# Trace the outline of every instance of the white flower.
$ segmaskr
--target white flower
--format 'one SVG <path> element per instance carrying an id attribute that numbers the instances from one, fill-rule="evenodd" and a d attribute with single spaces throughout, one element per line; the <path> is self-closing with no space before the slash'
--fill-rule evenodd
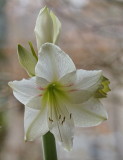
<path id="1" fill-rule="evenodd" d="M 46 134 L 49 130 L 54 134 L 55 138 L 59 140 L 63 145 L 66 149 L 70 150 L 72 146 L 72 142 L 74 133 L 74 126 L 85 127 L 94 126 L 99 124 L 103 121 L 107 119 L 107 114 L 103 107 L 98 98 L 95 97 L 95 94 L 99 87 L 101 83 L 102 75 L 102 71 L 87 71 L 81 69 L 77 70 L 73 62 L 69 56 L 65 53 L 57 46 L 53 44 L 49 43 L 45 43 L 40 49 L 39 54 L 38 61 L 35 68 L 35 76 L 29 79 L 25 79 L 18 81 L 9 82 L 9 84 L 13 89 L 13 94 L 19 101 L 25 105 L 25 113 L 24 120 L 25 134 L 26 140 L 32 140 L 42 135 Z"/>
<path id="2" fill-rule="evenodd" d="M 61 29 L 61 24 L 59 20 L 52 11 L 51 11 L 46 7 L 44 7 L 44 8 L 40 10 L 39 14 L 36 21 L 35 29 L 34 29 L 36 37 L 38 51 L 40 49 L 41 45 L 48 42 L 56 44 L 58 43 L 58 41 Z"/>

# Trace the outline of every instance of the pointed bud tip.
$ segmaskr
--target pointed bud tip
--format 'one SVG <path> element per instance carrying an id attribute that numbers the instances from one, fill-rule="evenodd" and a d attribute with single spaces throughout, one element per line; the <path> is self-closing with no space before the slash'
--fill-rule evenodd
<path id="1" fill-rule="evenodd" d="M 44 7 L 40 10 L 39 15 L 43 13 L 44 12 L 49 12 L 49 8 L 46 6 Z"/>
<path id="2" fill-rule="evenodd" d="M 18 48 L 23 47 L 19 44 L 18 44 Z"/>
<path id="3" fill-rule="evenodd" d="M 19 52 L 23 49 L 25 48 L 19 44 L 18 43 L 17 50 L 19 55 Z"/>

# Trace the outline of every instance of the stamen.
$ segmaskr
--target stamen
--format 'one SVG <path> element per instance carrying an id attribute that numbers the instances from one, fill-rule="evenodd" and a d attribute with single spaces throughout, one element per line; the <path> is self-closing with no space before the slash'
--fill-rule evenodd
<path id="1" fill-rule="evenodd" d="M 70 120 L 72 117 L 72 113 L 70 113 Z"/>
<path id="2" fill-rule="evenodd" d="M 54 121 L 49 117 L 49 121 L 52 122 Z"/>
<path id="3" fill-rule="evenodd" d="M 62 123 L 61 121 L 62 126 L 65 121 L 65 117 L 64 116 Z"/>
<path id="4" fill-rule="evenodd" d="M 61 141 L 62 143 L 63 141 L 61 131 L 60 124 L 59 120 L 58 122 L 57 120 L 57 124 L 60 137 Z M 57 107 L 53 108 L 56 110 L 54 110 L 56 114 L 56 116 L 57 118 L 59 113 L 57 112 L 58 110 L 56 109 L 58 109 Z"/>
<path id="5" fill-rule="evenodd" d="M 61 115 L 59 115 L 59 119 L 61 119 Z"/>
<path id="6" fill-rule="evenodd" d="M 61 141 L 62 143 L 63 141 L 60 129 L 59 123 L 57 122 L 58 129 Z"/>

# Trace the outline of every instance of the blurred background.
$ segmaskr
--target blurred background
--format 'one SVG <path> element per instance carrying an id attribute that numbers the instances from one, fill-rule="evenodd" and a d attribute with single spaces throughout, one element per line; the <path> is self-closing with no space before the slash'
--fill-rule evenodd
<path id="1" fill-rule="evenodd" d="M 62 31 L 59 46 L 67 53 L 68 53 L 75 63 L 78 68 L 89 69 L 102 69 L 105 75 L 111 82 L 110 88 L 113 90 L 108 95 L 108 99 L 102 101 L 109 115 L 109 119 L 99 126 L 90 128 L 76 128 L 73 151 L 69 152 L 64 151 L 57 143 L 58 154 L 59 160 L 123 160 L 123 0 L 33 0 L 0 0 L 0 160 L 41 160 L 42 158 L 41 140 L 39 139 L 32 142 L 24 142 L 23 120 L 24 108 L 13 96 L 12 91 L 8 86 L 8 81 L 17 80 L 28 77 L 27 73 L 22 69 L 18 61 L 17 54 L 17 44 L 19 43 L 28 49 L 28 41 L 32 41 L 36 50 L 36 44 L 35 40 L 34 29 L 36 18 L 40 9 L 45 5 L 52 9 L 59 18 L 62 23 Z"/>

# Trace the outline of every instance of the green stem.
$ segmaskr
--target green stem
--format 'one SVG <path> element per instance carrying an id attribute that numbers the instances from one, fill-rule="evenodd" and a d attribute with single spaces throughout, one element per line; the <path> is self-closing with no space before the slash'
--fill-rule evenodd
<path id="1" fill-rule="evenodd" d="M 56 148 L 55 139 L 52 133 L 50 132 L 46 133 L 43 137 L 43 146 L 44 160 L 57 160 L 57 155 Z"/>

